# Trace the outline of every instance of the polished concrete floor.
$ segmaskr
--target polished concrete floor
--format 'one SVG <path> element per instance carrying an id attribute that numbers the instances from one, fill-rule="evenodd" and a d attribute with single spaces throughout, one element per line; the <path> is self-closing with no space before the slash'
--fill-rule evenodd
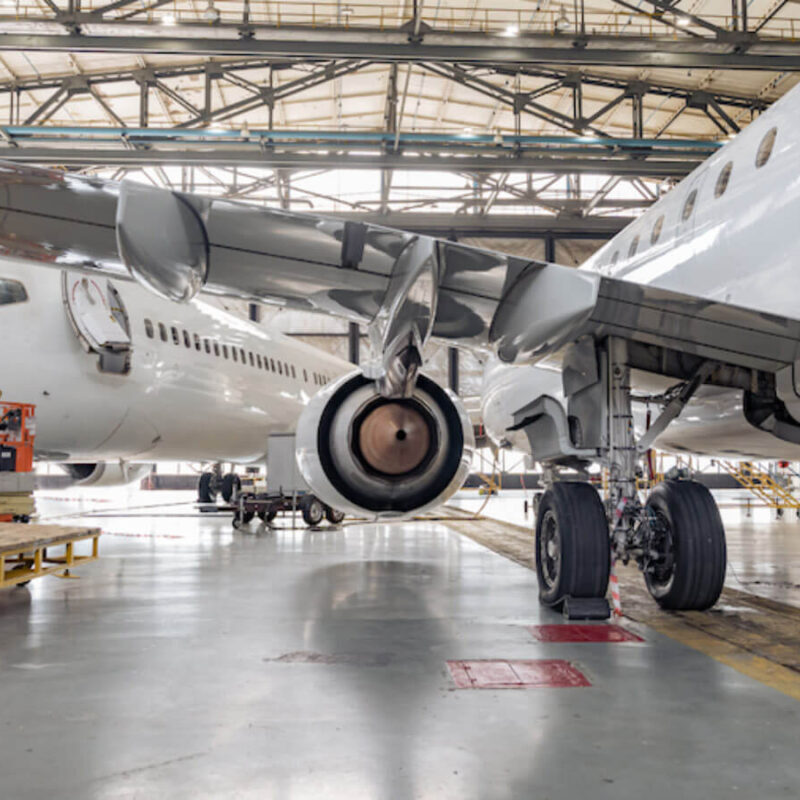
<path id="1" fill-rule="evenodd" d="M 95 521 L 106 530 L 101 561 L 81 568 L 79 581 L 42 580 L 0 595 L 0 797 L 12 800 L 55 798 L 281 798 L 369 800 L 420 798 L 575 800 L 579 798 L 792 798 L 800 795 L 800 703 L 644 626 L 635 628 L 646 641 L 628 644 L 543 644 L 535 642 L 524 626 L 562 620 L 537 606 L 534 574 L 437 523 L 349 526 L 340 530 L 232 532 L 228 517 L 197 516 L 188 506 L 167 506 L 117 514 L 111 502 Z M 475 691 L 454 689 L 445 660 L 475 658 L 567 659 L 589 678 L 589 688 Z M 50 514 L 75 513 L 68 501 L 51 501 Z"/>

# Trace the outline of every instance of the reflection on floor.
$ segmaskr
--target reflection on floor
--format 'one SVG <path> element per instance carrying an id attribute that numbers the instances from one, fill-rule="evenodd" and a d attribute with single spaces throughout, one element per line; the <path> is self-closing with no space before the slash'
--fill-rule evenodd
<path id="1" fill-rule="evenodd" d="M 438 523 L 357 524 L 336 530 L 232 530 L 229 518 L 196 514 L 190 506 L 154 505 L 174 499 L 158 493 L 104 503 L 98 521 L 107 531 L 100 561 L 83 569 L 79 581 L 42 580 L 0 596 L 0 708 L 2 796 L 10 798 L 246 798 L 384 800 L 459 798 L 573 800 L 577 798 L 782 798 L 800 795 L 800 770 L 795 753 L 800 703 L 640 623 L 626 623 L 644 642 L 601 643 L 536 641 L 528 626 L 561 623 L 560 617 L 537 606 L 534 573 Z M 576 667 L 592 686 L 564 688 L 457 690 L 446 662 L 562 660 Z M 65 515 L 87 510 L 71 500 L 47 500 L 47 513 Z M 114 511 L 138 504 L 150 509 Z"/>

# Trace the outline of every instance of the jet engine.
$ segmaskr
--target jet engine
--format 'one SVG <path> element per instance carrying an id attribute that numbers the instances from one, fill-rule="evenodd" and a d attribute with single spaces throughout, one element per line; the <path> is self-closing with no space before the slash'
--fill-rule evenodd
<path id="1" fill-rule="evenodd" d="M 73 480 L 73 485 L 80 486 L 122 486 L 140 479 L 149 473 L 152 465 L 148 464 L 131 464 L 124 462 L 97 462 L 95 463 L 63 463 L 59 465 Z"/>
<path id="2" fill-rule="evenodd" d="M 419 376 L 412 396 L 405 398 L 386 398 L 379 393 L 376 383 L 359 372 L 344 376 L 313 397 L 300 416 L 296 438 L 298 467 L 316 496 L 331 507 L 362 516 L 401 517 L 424 511 L 443 503 L 461 487 L 468 474 L 474 449 L 474 440 L 471 423 L 458 398 L 425 376 Z"/>

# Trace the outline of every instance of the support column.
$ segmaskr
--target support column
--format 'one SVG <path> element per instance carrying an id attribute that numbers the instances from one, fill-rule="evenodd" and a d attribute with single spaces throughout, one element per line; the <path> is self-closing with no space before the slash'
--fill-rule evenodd
<path id="1" fill-rule="evenodd" d="M 348 358 L 350 362 L 356 365 L 360 364 L 360 329 L 358 323 L 350 322 L 348 326 Z"/>
<path id="2" fill-rule="evenodd" d="M 139 109 L 139 127 L 144 128 L 148 127 L 149 121 L 149 82 L 145 79 L 141 79 L 139 86 L 140 90 Z"/>
<path id="3" fill-rule="evenodd" d="M 448 350 L 448 383 L 450 390 L 456 394 L 460 394 L 459 365 L 460 367 L 459 352 L 457 348 L 451 347 Z"/>
<path id="4" fill-rule="evenodd" d="M 555 263 L 556 259 L 556 241 L 555 236 L 551 234 L 547 234 L 545 237 L 545 261 L 549 263 Z"/>

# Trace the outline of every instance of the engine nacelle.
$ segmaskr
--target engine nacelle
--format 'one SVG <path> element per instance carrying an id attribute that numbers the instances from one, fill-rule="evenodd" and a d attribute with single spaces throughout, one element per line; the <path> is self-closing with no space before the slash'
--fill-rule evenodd
<path id="1" fill-rule="evenodd" d="M 131 464 L 124 462 L 97 462 L 95 463 L 63 463 L 59 465 L 73 480 L 73 485 L 80 486 L 121 486 L 126 485 L 147 475 L 151 469 L 151 464 Z"/>
<path id="2" fill-rule="evenodd" d="M 312 398 L 299 419 L 296 437 L 298 467 L 316 495 L 331 507 L 357 515 L 401 517 L 424 511 L 443 503 L 459 489 L 468 475 L 474 449 L 472 425 L 458 398 L 425 376 L 419 376 L 414 393 L 410 398 L 387 399 L 379 394 L 375 383 L 359 372 L 342 377 Z"/>

